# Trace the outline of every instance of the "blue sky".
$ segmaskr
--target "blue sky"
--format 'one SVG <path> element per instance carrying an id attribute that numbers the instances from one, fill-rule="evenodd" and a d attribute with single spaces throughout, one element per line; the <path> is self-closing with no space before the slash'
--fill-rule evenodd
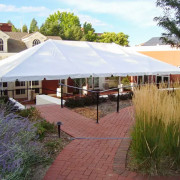
<path id="1" fill-rule="evenodd" d="M 79 17 L 82 24 L 86 21 L 91 23 L 97 32 L 122 32 L 129 35 L 129 40 L 131 46 L 143 43 L 150 39 L 152 37 L 160 36 L 164 30 L 157 26 L 157 23 L 153 21 L 153 18 L 162 14 L 162 9 L 157 8 L 155 4 L 156 0 L 29 0 L 0 0 L 0 22 L 6 22 L 10 19 L 14 25 L 19 28 L 24 24 L 29 25 L 33 17 L 38 21 L 38 25 L 41 26 L 41 25 L 49 15 L 57 11 L 57 10 L 64 11 L 72 12 Z"/>

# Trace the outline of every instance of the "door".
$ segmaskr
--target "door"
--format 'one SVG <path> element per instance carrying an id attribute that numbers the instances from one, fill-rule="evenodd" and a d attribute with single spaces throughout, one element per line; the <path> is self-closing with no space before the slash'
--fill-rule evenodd
<path id="1" fill-rule="evenodd" d="M 93 77 L 95 78 L 91 77 L 89 78 L 88 79 L 88 88 L 91 89 L 98 89 L 99 87 L 99 77 Z"/>
<path id="2" fill-rule="evenodd" d="M 93 78 L 94 80 L 94 88 L 99 88 L 99 77 L 95 77 Z"/>

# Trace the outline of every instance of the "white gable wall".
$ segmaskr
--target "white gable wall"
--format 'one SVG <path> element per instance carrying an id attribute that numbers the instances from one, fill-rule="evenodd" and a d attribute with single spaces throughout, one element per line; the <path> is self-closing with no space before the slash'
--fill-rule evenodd
<path id="1" fill-rule="evenodd" d="M 0 37 L 3 41 L 3 51 L 0 51 L 0 53 L 7 53 L 8 52 L 7 43 L 7 42 L 9 38 L 9 36 L 0 30 Z"/>
<path id="2" fill-rule="evenodd" d="M 35 33 L 31 35 L 26 38 L 25 38 L 21 40 L 26 44 L 27 48 L 29 48 L 33 46 L 33 41 L 36 39 L 38 39 L 41 43 L 45 41 L 46 39 L 47 41 L 47 37 L 38 32 Z"/>

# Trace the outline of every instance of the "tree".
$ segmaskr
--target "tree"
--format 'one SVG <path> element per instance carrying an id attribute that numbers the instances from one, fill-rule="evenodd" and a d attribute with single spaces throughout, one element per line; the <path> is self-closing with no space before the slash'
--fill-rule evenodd
<path id="1" fill-rule="evenodd" d="M 129 36 L 124 34 L 124 33 L 121 32 L 116 34 L 117 33 L 111 32 L 106 32 L 102 34 L 99 38 L 99 42 L 107 43 L 111 43 L 113 42 L 120 45 L 124 46 L 128 46 L 129 43 L 128 38 Z"/>
<path id="2" fill-rule="evenodd" d="M 22 32 L 28 32 L 28 30 L 27 25 L 24 24 L 22 28 Z"/>
<path id="3" fill-rule="evenodd" d="M 79 40 L 81 39 L 83 34 L 82 34 L 80 22 L 79 18 L 72 13 L 63 12 L 57 11 L 57 12 L 51 15 L 46 19 L 45 23 L 41 26 L 40 31 L 42 34 L 47 35 L 59 36 L 63 39 L 72 40 Z"/>
<path id="4" fill-rule="evenodd" d="M 39 29 L 37 25 L 37 20 L 36 22 L 35 18 L 33 18 L 30 25 L 29 32 L 30 33 L 37 32 Z"/>
<path id="5" fill-rule="evenodd" d="M 21 32 L 21 29 L 16 28 L 10 20 L 9 19 L 7 23 L 11 24 L 12 26 L 12 32 Z"/>
<path id="6" fill-rule="evenodd" d="M 162 37 L 161 38 L 164 43 L 169 44 L 172 46 L 180 47 L 180 1 L 178 0 L 157 0 L 156 4 L 157 6 L 162 8 L 164 12 L 164 15 L 159 17 L 155 17 L 154 20 L 158 22 L 158 26 L 159 26 L 165 29 L 167 31 L 164 33 L 162 33 Z"/>
<path id="7" fill-rule="evenodd" d="M 64 39 L 71 40 L 76 40 L 77 41 L 81 39 L 82 37 L 82 33 L 81 28 L 77 27 L 79 26 L 73 25 L 72 26 L 72 27 L 67 29 L 64 33 Z"/>
<path id="8" fill-rule="evenodd" d="M 82 40 L 87 41 L 96 41 L 97 39 L 97 34 L 95 33 L 95 29 L 93 28 L 91 23 L 89 23 L 85 22 L 83 25 L 83 36 Z"/>

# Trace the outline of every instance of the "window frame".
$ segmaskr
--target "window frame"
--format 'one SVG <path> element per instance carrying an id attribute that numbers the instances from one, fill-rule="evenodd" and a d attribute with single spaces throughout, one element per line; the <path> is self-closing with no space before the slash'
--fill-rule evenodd
<path id="1" fill-rule="evenodd" d="M 0 38 L 0 52 L 3 52 L 4 50 L 4 42 L 2 38 Z"/>
<path id="2" fill-rule="evenodd" d="M 24 82 L 26 81 L 15 81 L 15 86 L 18 87 L 24 87 L 26 83 Z M 19 83 L 19 84 L 18 85 L 18 83 Z"/>
<path id="3" fill-rule="evenodd" d="M 7 82 L 3 82 L 3 87 L 8 87 L 8 83 Z"/>
<path id="4" fill-rule="evenodd" d="M 39 86 L 39 81 L 32 81 L 32 86 Z"/>
<path id="5" fill-rule="evenodd" d="M 26 94 L 25 89 L 17 89 L 15 90 L 16 94 L 17 95 L 25 95 Z M 18 91 L 19 91 L 19 92 L 18 93 Z"/>
<path id="6" fill-rule="evenodd" d="M 33 88 L 33 89 L 35 92 L 35 94 L 39 94 L 40 92 L 40 88 Z"/>
<path id="7" fill-rule="evenodd" d="M 7 89 L 3 91 L 4 95 L 4 96 L 8 96 L 8 90 Z"/>
<path id="8" fill-rule="evenodd" d="M 42 42 L 38 39 L 34 39 L 32 43 L 32 47 L 33 47 L 41 43 Z"/>
<path id="9" fill-rule="evenodd" d="M 95 88 L 99 88 L 99 77 L 94 77 L 93 79 L 94 83 L 93 81 L 94 87 Z"/>

